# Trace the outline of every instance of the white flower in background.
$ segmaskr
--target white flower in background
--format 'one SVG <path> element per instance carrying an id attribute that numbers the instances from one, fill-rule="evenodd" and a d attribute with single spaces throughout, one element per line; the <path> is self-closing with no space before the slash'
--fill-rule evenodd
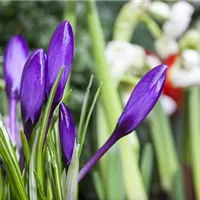
<path id="1" fill-rule="evenodd" d="M 148 10 L 149 12 L 155 19 L 160 20 L 167 20 L 170 16 L 170 8 L 168 4 L 160 1 L 156 1 L 152 2 L 149 6 Z"/>
<path id="2" fill-rule="evenodd" d="M 158 39 L 155 43 L 155 46 L 157 54 L 159 55 L 161 59 L 166 59 L 171 55 L 176 53 L 179 52 L 179 48 L 178 44 L 175 39 L 172 38 L 167 36 L 162 36 L 162 37 Z"/>
<path id="3" fill-rule="evenodd" d="M 189 29 L 184 35 L 181 39 L 180 41 L 180 45 L 182 49 L 189 49 L 187 48 L 198 49 L 196 50 L 200 51 L 200 35 L 198 30 L 196 29 Z"/>
<path id="4" fill-rule="evenodd" d="M 170 37 L 177 38 L 183 34 L 185 32 L 189 25 L 191 20 L 191 17 L 194 11 L 194 9 L 192 5 L 185 1 L 180 1 L 172 5 L 171 10 L 170 17 L 168 21 L 163 25 L 164 33 Z"/>
<path id="5" fill-rule="evenodd" d="M 136 74 L 144 67 L 145 59 L 145 52 L 143 48 L 137 45 L 134 45 L 130 43 L 122 41 L 112 41 L 110 42 L 109 42 L 105 50 L 105 56 L 107 60 L 110 70 L 112 77 L 117 81 L 118 81 L 124 76 L 126 72 L 131 71 Z"/>
<path id="6" fill-rule="evenodd" d="M 196 50 L 188 49 L 184 51 L 183 51 L 182 55 L 182 59 L 183 67 L 186 69 L 191 70 L 197 67 L 199 67 L 200 69 L 200 57 L 199 53 Z"/>
<path id="7" fill-rule="evenodd" d="M 148 54 L 147 56 L 146 54 L 146 62 L 147 64 L 151 69 L 158 65 L 160 65 L 162 63 L 157 56 L 152 54 Z"/>
<path id="8" fill-rule="evenodd" d="M 182 54 L 182 67 L 178 66 L 175 66 L 172 70 L 171 68 L 170 75 L 169 73 L 172 83 L 177 87 L 187 87 L 195 85 L 200 85 L 200 56 L 198 52 L 194 50 L 185 50 Z"/>
<path id="9" fill-rule="evenodd" d="M 170 97 L 166 95 L 161 95 L 160 99 L 161 103 L 162 106 L 165 113 L 169 116 L 173 114 L 176 110 L 177 109 L 177 105 L 175 101 Z"/>

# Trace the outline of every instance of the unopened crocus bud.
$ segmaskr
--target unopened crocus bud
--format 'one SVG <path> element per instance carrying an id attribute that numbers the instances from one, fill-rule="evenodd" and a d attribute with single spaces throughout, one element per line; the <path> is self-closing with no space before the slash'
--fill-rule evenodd
<path id="1" fill-rule="evenodd" d="M 22 74 L 21 87 L 20 95 L 22 116 L 24 123 L 30 124 L 30 122 L 33 126 L 37 121 L 40 115 L 43 103 L 45 96 L 45 73 L 46 61 L 46 57 L 45 53 L 43 49 L 37 49 L 30 55 L 26 63 Z"/>
<path id="2" fill-rule="evenodd" d="M 136 86 L 133 91 L 125 107 L 123 112 L 120 117 L 117 124 L 116 129 L 114 132 L 115 135 L 115 133 L 121 137 L 133 131 L 143 120 L 149 113 L 152 109 L 158 100 L 162 91 L 166 76 L 166 72 L 167 66 L 165 65 L 160 65 L 154 68 L 145 75 Z"/>
<path id="3" fill-rule="evenodd" d="M 18 99 L 19 98 L 20 88 L 20 84 L 22 71 L 25 63 L 27 59 L 29 53 L 28 46 L 26 42 L 23 37 L 19 35 L 14 35 L 9 41 L 6 47 L 4 55 L 4 62 L 3 67 L 4 77 L 6 85 L 6 91 L 9 98 L 12 96 L 13 97 Z"/>
<path id="4" fill-rule="evenodd" d="M 134 89 L 119 119 L 115 129 L 113 133 L 110 137 L 106 142 L 86 164 L 80 171 L 78 181 L 80 182 L 82 179 L 90 170 L 99 159 L 121 138 L 132 132 L 144 119 L 149 113 L 153 108 L 158 100 L 161 94 L 166 77 L 166 73 L 167 67 L 166 65 L 159 65 L 148 72 L 139 82 Z"/>
<path id="5" fill-rule="evenodd" d="M 48 61 L 46 77 L 46 95 L 48 96 L 52 87 L 61 68 L 62 67 L 64 66 L 65 68 L 58 86 L 55 97 L 54 102 L 56 104 L 61 100 L 66 83 L 70 72 L 73 60 L 74 52 L 74 38 L 72 28 L 69 22 L 67 21 L 62 21 L 64 22 L 60 23 L 54 32 L 51 39 L 48 50 Z"/>
<path id="6" fill-rule="evenodd" d="M 62 148 L 67 161 L 67 163 L 68 165 L 71 161 L 72 156 L 74 147 L 75 139 L 75 127 L 73 119 L 71 113 L 69 109 L 65 104 L 61 103 L 60 105 L 59 112 L 59 121 L 60 139 Z"/>

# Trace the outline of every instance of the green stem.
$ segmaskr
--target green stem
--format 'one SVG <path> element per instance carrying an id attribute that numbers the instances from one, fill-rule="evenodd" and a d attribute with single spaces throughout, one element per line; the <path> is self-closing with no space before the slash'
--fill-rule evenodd
<path id="1" fill-rule="evenodd" d="M 173 141 L 172 132 L 170 125 L 169 119 L 166 116 L 161 106 L 160 102 L 158 102 L 153 111 L 152 118 L 151 117 L 152 138 L 155 148 L 157 160 L 158 161 L 159 171 L 163 188 L 170 193 L 171 197 L 176 200 L 180 200 L 185 199 L 184 194 L 183 185 L 182 174 L 182 170 L 179 164 L 174 143 Z"/>
<path id="2" fill-rule="evenodd" d="M 191 158 L 191 162 L 193 171 L 193 175 L 195 191 L 197 200 L 200 200 L 200 158 L 199 160 L 200 147 L 199 143 L 200 139 L 200 111 L 199 96 L 200 98 L 199 92 L 199 88 L 195 87 L 189 89 L 188 97 L 189 109 L 189 130 L 190 136 L 189 134 L 190 140 L 190 144 L 191 150 L 190 148 Z"/>

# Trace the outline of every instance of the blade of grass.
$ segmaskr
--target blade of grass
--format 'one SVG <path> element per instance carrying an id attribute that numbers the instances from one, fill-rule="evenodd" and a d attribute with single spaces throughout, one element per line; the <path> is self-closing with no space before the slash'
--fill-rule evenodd
<path id="1" fill-rule="evenodd" d="M 199 157 L 200 147 L 199 143 L 200 139 L 200 103 L 199 101 L 200 97 L 199 88 L 197 87 L 193 87 L 189 89 L 188 97 L 189 113 L 189 132 L 190 150 L 191 162 L 193 171 L 194 189 L 195 187 L 196 199 L 199 200 L 200 200 L 200 161 Z"/>
<path id="2" fill-rule="evenodd" d="M 77 194 L 78 177 L 79 168 L 79 164 L 78 149 L 79 147 L 76 146 L 76 141 L 75 141 L 73 153 L 71 162 L 68 169 L 67 176 L 67 184 L 66 182 L 67 190 L 67 195 L 65 199 L 68 200 L 76 200 Z"/>
<path id="3" fill-rule="evenodd" d="M 85 137 L 87 130 L 90 119 L 95 105 L 99 95 L 102 84 L 103 83 L 101 83 L 96 92 L 93 100 L 89 110 L 88 114 L 84 123 L 83 131 L 81 133 L 80 138 L 80 142 L 79 153 L 78 151 L 79 157 L 80 157 L 82 150 L 83 145 L 84 143 Z"/>
<path id="4" fill-rule="evenodd" d="M 36 171 L 39 179 L 44 189 L 44 175 L 43 152 L 43 145 L 45 137 L 47 126 L 50 114 L 51 109 L 56 91 L 61 77 L 64 69 L 64 67 L 62 67 L 53 85 L 44 111 L 43 119 L 41 123 L 41 127 L 40 132 L 38 139 L 36 157 Z"/>
<path id="5" fill-rule="evenodd" d="M 91 75 L 88 86 L 86 90 L 86 92 L 83 103 L 82 107 L 81 114 L 79 122 L 79 127 L 77 137 L 77 143 L 80 144 L 81 140 L 81 133 L 83 132 L 83 128 L 86 114 L 88 102 L 90 94 L 90 90 L 92 85 L 93 79 L 93 75 Z"/>
<path id="6" fill-rule="evenodd" d="M 26 166 L 28 167 L 30 159 L 30 151 L 28 142 L 25 135 L 23 131 L 20 131 L 20 134 L 22 145 L 23 150 L 25 158 Z"/>
<path id="7" fill-rule="evenodd" d="M 153 148 L 151 144 L 149 143 L 147 143 L 144 148 L 143 153 L 142 151 L 141 164 L 141 171 L 144 183 L 144 184 L 147 194 L 149 194 L 150 190 L 152 174 L 153 166 Z"/>

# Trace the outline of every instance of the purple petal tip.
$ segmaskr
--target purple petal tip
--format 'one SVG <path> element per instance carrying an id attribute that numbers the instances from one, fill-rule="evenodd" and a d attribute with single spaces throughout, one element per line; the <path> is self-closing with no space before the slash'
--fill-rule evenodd
<path id="1" fill-rule="evenodd" d="M 20 97 L 21 103 L 21 108 L 23 120 L 27 122 L 29 118 L 33 124 L 35 124 L 39 117 L 42 107 L 44 99 L 45 94 L 44 89 L 45 91 L 45 70 L 46 64 L 45 53 L 43 49 L 37 49 L 30 55 L 25 65 L 22 76 L 21 85 Z"/>
<path id="2" fill-rule="evenodd" d="M 46 95 L 48 96 L 52 87 L 53 84 L 61 68 L 61 67 L 65 66 L 65 68 L 62 76 L 56 93 L 55 98 L 56 103 L 58 103 L 62 97 L 63 91 L 68 78 L 69 73 L 71 69 L 72 64 L 74 55 L 74 38 L 72 28 L 69 22 L 67 21 L 62 21 L 55 30 L 53 34 L 49 45 L 48 52 L 48 63 L 47 72 L 46 77 L 47 75 L 46 81 L 47 79 L 46 86 Z"/>
<path id="3" fill-rule="evenodd" d="M 165 65 L 159 65 L 151 70 L 145 75 L 142 78 L 136 86 L 133 91 L 125 107 L 123 112 L 120 117 L 118 121 L 118 124 L 115 131 L 120 136 L 118 137 L 122 137 L 127 134 L 131 132 L 138 126 L 154 107 L 160 96 L 163 88 L 166 76 L 166 71 L 168 67 Z"/>
<path id="4" fill-rule="evenodd" d="M 67 164 L 69 164 L 71 161 L 72 156 L 74 147 L 75 137 L 75 127 L 73 119 L 71 113 L 69 109 L 65 104 L 61 103 L 59 111 L 59 121 L 60 139 L 62 148 L 65 156 L 67 160 Z"/>

